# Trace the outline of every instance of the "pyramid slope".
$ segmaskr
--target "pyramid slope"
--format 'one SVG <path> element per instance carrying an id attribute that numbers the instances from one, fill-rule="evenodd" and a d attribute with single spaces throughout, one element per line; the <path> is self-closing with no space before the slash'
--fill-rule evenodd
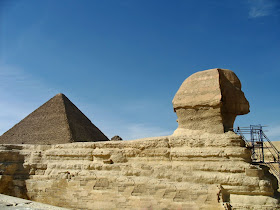
<path id="1" fill-rule="evenodd" d="M 53 144 L 68 143 L 78 141 L 99 141 L 108 140 L 108 138 L 95 126 L 91 122 L 64 94 L 58 94 L 37 109 L 1 136 L 0 137 L 0 144 Z"/>
<path id="2" fill-rule="evenodd" d="M 110 140 L 88 119 L 68 98 L 64 95 L 62 95 L 65 104 L 67 120 L 70 127 L 71 134 L 73 139 L 76 142 L 93 141 Z"/>

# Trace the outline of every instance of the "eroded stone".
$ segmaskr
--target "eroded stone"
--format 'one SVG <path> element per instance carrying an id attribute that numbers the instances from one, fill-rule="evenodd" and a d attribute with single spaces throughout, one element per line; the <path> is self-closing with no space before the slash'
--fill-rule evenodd
<path id="1" fill-rule="evenodd" d="M 211 133 L 221 133 L 229 131 L 233 126 L 234 121 L 237 115 L 247 114 L 249 111 L 249 103 L 241 90 L 241 84 L 234 72 L 226 69 L 210 69 L 193 74 L 185 80 L 177 92 L 172 102 L 175 111 L 178 117 L 178 129 L 173 133 L 179 135 L 190 130 L 199 130 Z"/>

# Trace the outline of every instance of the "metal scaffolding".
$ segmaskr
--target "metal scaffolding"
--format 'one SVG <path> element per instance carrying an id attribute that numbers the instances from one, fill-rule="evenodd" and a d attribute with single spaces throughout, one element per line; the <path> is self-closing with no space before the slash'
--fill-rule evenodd
<path id="1" fill-rule="evenodd" d="M 232 130 L 237 134 L 240 135 L 245 142 L 247 148 L 251 149 L 251 154 L 252 164 L 259 164 L 268 165 L 276 177 L 280 180 L 280 154 L 278 150 L 269 139 L 265 134 L 263 131 L 264 126 L 258 125 L 250 125 L 250 127 L 238 127 Z M 249 135 L 251 140 L 247 140 L 245 136 Z"/>

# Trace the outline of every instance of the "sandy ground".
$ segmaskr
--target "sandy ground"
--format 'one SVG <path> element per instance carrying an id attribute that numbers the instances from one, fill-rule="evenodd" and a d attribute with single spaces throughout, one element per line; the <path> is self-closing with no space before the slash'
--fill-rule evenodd
<path id="1" fill-rule="evenodd" d="M 18 198 L 1 194 L 0 195 L 0 209 L 3 210 L 68 210 L 65 208 L 57 207 L 32 201 Z"/>
<path id="2" fill-rule="evenodd" d="M 280 151 L 280 141 L 272 141 L 273 145 Z"/>

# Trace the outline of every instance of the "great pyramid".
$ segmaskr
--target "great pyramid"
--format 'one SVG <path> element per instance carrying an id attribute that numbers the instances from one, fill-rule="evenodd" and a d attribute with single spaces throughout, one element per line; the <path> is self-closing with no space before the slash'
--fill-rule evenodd
<path id="1" fill-rule="evenodd" d="M 0 137 L 0 144 L 57 144 L 75 142 L 84 142 L 105 141 L 109 140 L 69 99 L 65 95 L 60 93 L 55 96 L 30 114 L 25 118 L 1 136 Z"/>

